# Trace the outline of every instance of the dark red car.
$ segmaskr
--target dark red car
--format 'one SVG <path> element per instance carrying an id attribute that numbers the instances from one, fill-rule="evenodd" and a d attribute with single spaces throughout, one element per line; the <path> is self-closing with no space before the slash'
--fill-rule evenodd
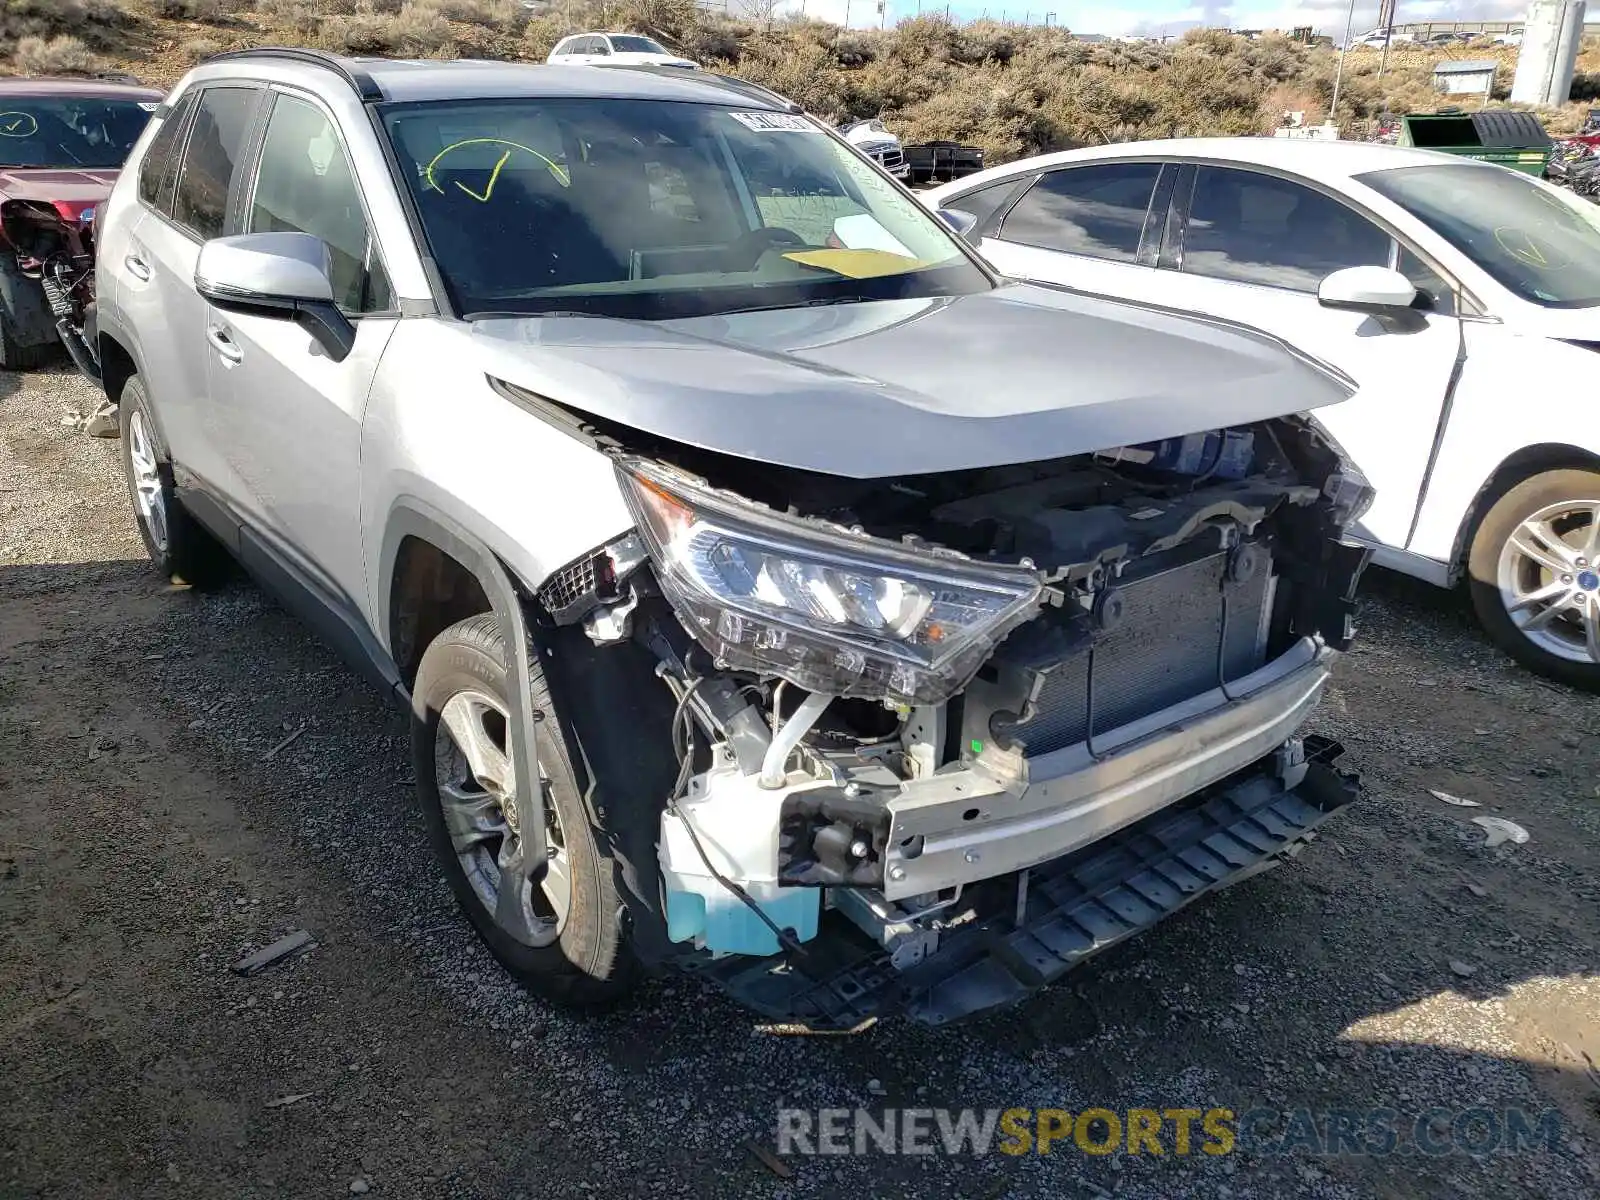
<path id="1" fill-rule="evenodd" d="M 93 222 L 96 207 L 107 198 L 119 170 L 164 93 L 135 85 L 87 79 L 0 78 L 0 367 L 18 369 L 35 365 L 62 342 L 80 367 L 93 376 L 98 373 L 84 340 L 85 325 L 92 319 L 94 277 Z"/>

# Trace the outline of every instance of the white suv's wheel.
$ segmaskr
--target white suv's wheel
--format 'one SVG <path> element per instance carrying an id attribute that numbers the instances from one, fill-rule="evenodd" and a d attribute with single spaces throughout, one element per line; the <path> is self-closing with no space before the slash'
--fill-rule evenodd
<path id="1" fill-rule="evenodd" d="M 532 885 L 516 868 L 523 849 L 514 775 L 514 752 L 507 729 L 511 680 L 504 642 L 495 617 L 482 614 L 443 630 L 424 653 L 413 688 L 413 752 L 418 791 L 438 859 L 465 915 L 496 958 L 527 986 L 575 1007 L 604 1006 L 629 992 L 635 973 L 615 863 L 603 837 L 591 821 L 573 770 L 562 723 L 535 655 L 530 657 L 531 703 L 539 713 L 537 774 L 546 816 L 547 866 L 543 881 Z"/>
<path id="2" fill-rule="evenodd" d="M 1600 473 L 1581 470 L 1559 470 L 1536 475 L 1509 489 L 1494 502 L 1478 527 L 1468 558 L 1473 604 L 1488 634 L 1515 659 L 1545 676 L 1585 689 L 1600 691 Z"/>

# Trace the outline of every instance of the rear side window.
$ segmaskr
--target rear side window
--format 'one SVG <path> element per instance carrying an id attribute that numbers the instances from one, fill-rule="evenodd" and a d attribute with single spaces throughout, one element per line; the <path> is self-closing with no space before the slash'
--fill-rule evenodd
<path id="1" fill-rule="evenodd" d="M 1001 236 L 1004 240 L 1077 255 L 1122 262 L 1135 262 L 1148 209 L 1161 168 L 1159 163 L 1106 163 L 1062 169 L 1045 174 L 1012 208 L 1004 220 Z"/>
<path id="2" fill-rule="evenodd" d="M 1366 265 L 1388 266 L 1392 239 L 1382 228 L 1335 199 L 1297 183 L 1261 173 L 1224 168 L 1199 167 L 1183 244 L 1182 272 L 1314 293 L 1323 277 L 1341 268 Z"/>
<path id="3" fill-rule="evenodd" d="M 192 92 L 182 98 L 164 119 L 141 162 L 138 183 L 138 194 L 141 201 L 166 215 L 170 215 L 176 167 L 181 155 L 184 134 L 195 103 L 196 92 Z"/>
<path id="4" fill-rule="evenodd" d="M 243 155 L 257 92 L 254 88 L 234 87 L 206 88 L 200 97 L 176 187 L 172 214 L 174 220 L 206 240 L 223 235 L 228 201 L 237 163 Z"/>

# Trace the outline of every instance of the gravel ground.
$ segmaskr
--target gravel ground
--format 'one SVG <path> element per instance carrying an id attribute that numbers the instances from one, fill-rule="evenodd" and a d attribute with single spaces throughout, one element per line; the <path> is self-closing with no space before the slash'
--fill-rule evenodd
<path id="1" fill-rule="evenodd" d="M 1141 940 L 1115 948 L 1021 1008 L 938 1032 L 893 1021 L 854 1037 L 785 1036 L 688 980 L 656 981 L 623 1013 L 575 1020 L 520 992 L 476 944 L 430 860 L 409 787 L 405 721 L 246 581 L 203 595 L 167 587 L 147 570 L 121 483 L 118 443 L 89 440 L 60 422 L 93 398 L 77 379 L 0 374 L 0 1080 L 0 1196 L 511 1196 L 600 1194 L 637 1196 L 1304 1197 L 1586 1196 L 1600 1192 L 1600 1082 L 1583 1060 L 1600 1061 L 1600 721 L 1593 700 L 1521 674 L 1478 636 L 1455 598 L 1387 577 L 1370 578 L 1360 650 L 1347 658 L 1314 726 L 1345 740 L 1368 792 L 1295 862 L 1194 906 Z M 1050 1155 L 785 1158 L 776 1172 L 746 1146 L 774 1147 L 777 1108 L 892 1107 L 1226 1108 L 1277 1112 L 1247 1149 L 1222 1154 L 1095 1155 L 1062 1142 Z M 1449 1145 L 1451 1114 L 1470 1108 L 1559 1114 L 1554 1142 L 1519 1154 L 1417 1154 L 1409 1143 L 1417 1116 Z M 1300 1111 L 1395 1109 L 1401 1147 L 1392 1155 L 1269 1153 Z M 226 969 L 236 957 L 298 927 L 314 932 L 316 949 L 247 980 Z M 1483 849 L 1476 814 L 1509 816 L 1531 831 L 1528 843 Z M 1481 802 L 1476 810 L 1441 803 L 1428 788 Z"/>

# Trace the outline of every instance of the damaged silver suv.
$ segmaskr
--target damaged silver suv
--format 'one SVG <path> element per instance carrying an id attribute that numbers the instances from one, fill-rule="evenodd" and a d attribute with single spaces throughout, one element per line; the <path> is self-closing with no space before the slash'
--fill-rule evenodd
<path id="1" fill-rule="evenodd" d="M 210 60 L 173 91 L 135 151 L 101 219 L 99 360 L 120 417 L 130 493 L 152 560 L 197 584 L 231 555 L 411 710 L 418 790 L 443 868 L 472 923 L 501 962 L 531 987 L 580 1005 L 616 999 L 643 968 L 693 971 L 774 1018 L 840 1028 L 896 1010 L 937 1023 L 1017 1000 L 1100 948 L 1297 850 L 1356 790 L 1330 743 L 1296 736 L 1346 641 L 1363 552 L 1342 537 L 1370 490 L 1304 412 L 1345 399 L 1349 381 L 1264 334 L 1216 321 L 1000 279 L 904 190 L 825 127 L 760 88 L 698 72 L 339 59 L 305 51 L 253 50 Z"/>

